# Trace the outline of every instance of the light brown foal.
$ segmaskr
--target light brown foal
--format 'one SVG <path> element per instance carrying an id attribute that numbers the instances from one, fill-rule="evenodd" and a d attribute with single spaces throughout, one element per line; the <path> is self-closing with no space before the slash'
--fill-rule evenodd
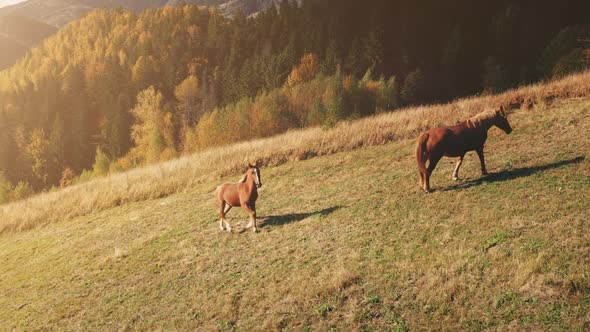
<path id="1" fill-rule="evenodd" d="M 260 174 L 260 170 L 257 163 L 256 165 L 249 164 L 247 172 L 240 182 L 236 183 L 229 183 L 223 184 L 217 187 L 216 195 L 218 202 L 220 219 L 219 226 L 222 231 L 226 230 L 231 233 L 232 227 L 226 220 L 225 216 L 232 207 L 240 206 L 248 213 L 250 221 L 246 228 L 253 228 L 254 232 L 258 231 L 256 219 L 256 201 L 258 197 L 258 193 L 257 189 L 262 186 Z M 224 209 L 227 204 L 227 210 Z"/>

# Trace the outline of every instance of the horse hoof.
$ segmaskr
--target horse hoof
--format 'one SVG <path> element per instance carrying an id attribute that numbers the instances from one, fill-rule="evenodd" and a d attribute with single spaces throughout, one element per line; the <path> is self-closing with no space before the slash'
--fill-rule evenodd
<path id="1" fill-rule="evenodd" d="M 227 232 L 232 233 L 232 228 L 227 228 Z"/>
<path id="2" fill-rule="evenodd" d="M 258 229 L 256 228 L 254 228 L 253 231 L 254 233 L 258 233 Z"/>
<path id="3" fill-rule="evenodd" d="M 458 177 L 454 177 L 452 178 L 454 181 L 458 181 L 460 179 Z"/>

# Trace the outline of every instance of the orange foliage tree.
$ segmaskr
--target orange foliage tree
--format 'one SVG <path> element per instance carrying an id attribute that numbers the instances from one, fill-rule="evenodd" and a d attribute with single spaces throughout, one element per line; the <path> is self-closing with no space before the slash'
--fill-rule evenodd
<path id="1" fill-rule="evenodd" d="M 298 65 L 294 66 L 288 78 L 287 82 L 288 86 L 292 87 L 301 83 L 311 81 L 318 73 L 320 68 L 318 59 L 316 55 L 312 53 L 305 53 L 302 57 Z"/>

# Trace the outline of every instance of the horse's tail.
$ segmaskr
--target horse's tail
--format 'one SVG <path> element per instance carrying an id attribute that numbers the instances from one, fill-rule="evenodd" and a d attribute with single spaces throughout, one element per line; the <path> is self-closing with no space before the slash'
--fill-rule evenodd
<path id="1" fill-rule="evenodd" d="M 220 184 L 218 187 L 217 185 L 215 192 L 215 196 L 220 204 L 222 199 L 221 194 L 222 189 L 221 191 L 222 186 Z"/>
<path id="2" fill-rule="evenodd" d="M 426 167 L 425 165 L 427 158 L 426 144 L 428 140 L 429 136 L 428 132 L 421 134 L 418 140 L 416 148 L 416 158 L 419 170 L 422 174 L 426 172 Z"/>

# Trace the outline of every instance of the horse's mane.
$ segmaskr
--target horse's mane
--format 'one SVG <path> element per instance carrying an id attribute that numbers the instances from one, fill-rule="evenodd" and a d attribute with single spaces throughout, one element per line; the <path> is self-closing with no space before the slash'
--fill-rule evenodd
<path id="1" fill-rule="evenodd" d="M 486 124 L 497 116 L 497 114 L 496 110 L 488 110 L 481 112 L 471 117 L 467 120 L 468 125 L 471 127 L 477 128 L 482 126 Z"/>
<path id="2" fill-rule="evenodd" d="M 245 183 L 247 179 L 247 174 L 245 174 L 240 180 L 238 183 Z"/>

